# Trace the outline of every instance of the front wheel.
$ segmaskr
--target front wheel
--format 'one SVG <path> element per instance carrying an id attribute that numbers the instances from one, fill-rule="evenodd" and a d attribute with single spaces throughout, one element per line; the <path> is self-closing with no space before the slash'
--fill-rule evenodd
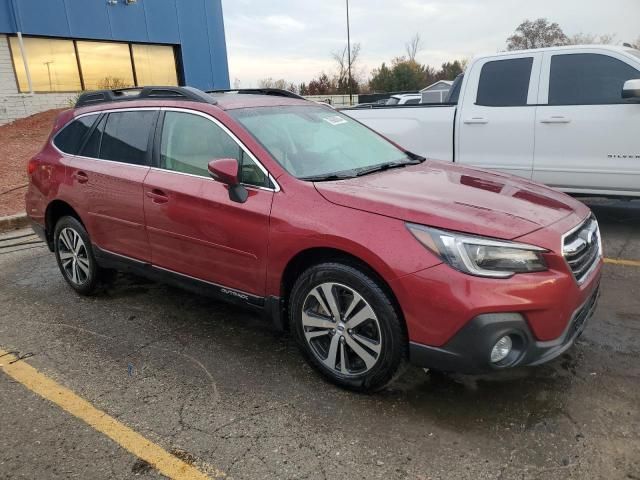
<path id="1" fill-rule="evenodd" d="M 76 218 L 69 216 L 64 216 L 57 222 L 54 232 L 54 243 L 56 259 L 60 270 L 68 284 L 77 292 L 82 295 L 89 295 L 94 292 L 98 284 L 100 271 L 99 267 L 94 257 L 89 236 L 82 224 Z"/>
<path id="2" fill-rule="evenodd" d="M 301 350 L 312 366 L 338 385 L 360 391 L 373 391 L 381 389 L 395 378 L 407 359 L 407 342 L 400 317 L 389 296 L 369 275 L 354 267 L 338 263 L 326 263 L 309 268 L 297 280 L 292 290 L 289 306 L 291 329 Z"/>

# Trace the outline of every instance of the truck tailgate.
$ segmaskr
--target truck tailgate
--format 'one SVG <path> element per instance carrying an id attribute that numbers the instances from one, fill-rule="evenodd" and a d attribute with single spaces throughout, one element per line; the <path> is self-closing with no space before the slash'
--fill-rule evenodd
<path id="1" fill-rule="evenodd" d="M 346 109 L 341 112 L 361 122 L 412 152 L 430 158 L 448 161 L 453 161 L 453 134 L 456 106 L 450 105 L 419 105 L 421 106 L 381 107 L 366 109 Z"/>

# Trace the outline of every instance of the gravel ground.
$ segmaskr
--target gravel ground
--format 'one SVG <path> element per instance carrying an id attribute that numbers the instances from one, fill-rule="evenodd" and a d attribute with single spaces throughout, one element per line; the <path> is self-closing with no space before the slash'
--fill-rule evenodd
<path id="1" fill-rule="evenodd" d="M 600 303 L 582 338 L 568 353 L 547 365 L 480 377 L 443 375 L 412 368 L 395 387 L 375 395 L 356 395 L 327 384 L 303 362 L 291 340 L 270 330 L 259 318 L 240 309 L 135 277 L 120 275 L 115 283 L 93 298 L 78 297 L 64 284 L 51 253 L 25 231 L 0 238 L 0 348 L 35 354 L 27 362 L 164 448 L 191 460 L 204 472 L 226 471 L 228 478 L 329 479 L 581 479 L 640 480 L 640 268 L 606 264 Z M 160 478 L 159 474 L 111 441 L 0 373 L 0 478 L 95 479 Z M 605 202 L 596 204 L 608 256 L 640 260 L 640 205 Z"/>
<path id="2" fill-rule="evenodd" d="M 27 177 L 27 164 L 29 159 L 38 152 L 46 140 L 51 130 L 55 118 L 61 110 L 50 110 L 4 125 L 0 126 L 0 167 L 2 171 L 0 178 L 0 216 L 16 214 L 24 211 L 24 196 L 26 191 Z"/>

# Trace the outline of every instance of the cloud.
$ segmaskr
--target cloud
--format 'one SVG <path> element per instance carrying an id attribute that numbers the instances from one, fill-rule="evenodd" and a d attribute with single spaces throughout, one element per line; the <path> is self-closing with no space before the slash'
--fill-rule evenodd
<path id="1" fill-rule="evenodd" d="M 443 62 L 503 50 L 507 38 L 522 20 L 543 17 L 559 23 L 567 35 L 578 33 L 615 34 L 618 41 L 634 41 L 640 34 L 637 20 L 640 16 L 640 0 L 611 0 L 604 2 L 577 0 L 424 0 L 350 0 L 351 42 L 360 42 L 362 47 L 361 67 L 367 74 L 381 63 L 404 54 L 405 43 L 416 33 L 420 33 L 424 47 L 417 56 L 419 61 L 437 67 Z M 260 79 L 268 77 L 283 78 L 298 83 L 309 80 L 323 70 L 330 74 L 334 68 L 330 53 L 343 49 L 346 43 L 345 0 L 326 0 L 311 4 L 297 0 L 223 0 L 231 80 L 239 77 L 244 87 L 255 86 Z"/>

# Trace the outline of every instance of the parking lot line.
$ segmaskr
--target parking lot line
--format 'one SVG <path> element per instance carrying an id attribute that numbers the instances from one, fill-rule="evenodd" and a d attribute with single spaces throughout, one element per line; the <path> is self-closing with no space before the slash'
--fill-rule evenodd
<path id="1" fill-rule="evenodd" d="M 629 260 L 617 259 L 605 258 L 604 261 L 605 263 L 610 264 L 628 266 L 640 267 L 640 261 L 636 260 Z"/>
<path id="2" fill-rule="evenodd" d="M 67 412 L 82 420 L 96 430 L 107 436 L 129 452 L 152 465 L 162 474 L 171 479 L 178 480 L 204 480 L 210 478 L 191 465 L 178 458 L 97 408 L 70 390 L 49 378 L 12 353 L 0 349 L 0 370 L 33 392 L 57 405 Z M 215 471 L 215 477 L 225 476 L 223 472 Z"/>

